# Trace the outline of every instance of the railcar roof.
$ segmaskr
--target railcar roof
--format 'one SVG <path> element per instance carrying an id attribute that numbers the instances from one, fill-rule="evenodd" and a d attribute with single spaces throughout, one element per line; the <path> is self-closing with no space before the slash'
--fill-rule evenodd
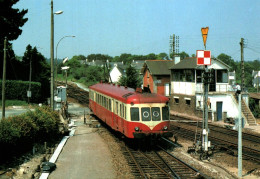
<path id="1" fill-rule="evenodd" d="M 161 95 L 150 93 L 142 93 L 134 92 L 136 91 L 132 88 L 125 87 L 111 84 L 103 83 L 99 83 L 88 87 L 91 89 L 99 92 L 112 97 L 123 102 L 128 103 L 134 102 L 135 103 L 164 103 L 168 101 L 169 99 L 166 97 Z"/>

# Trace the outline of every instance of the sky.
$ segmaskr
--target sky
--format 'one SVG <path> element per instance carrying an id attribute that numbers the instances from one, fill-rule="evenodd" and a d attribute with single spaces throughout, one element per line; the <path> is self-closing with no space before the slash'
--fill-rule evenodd
<path id="1" fill-rule="evenodd" d="M 190 55 L 196 54 L 196 50 L 203 50 L 204 48 L 201 31 L 201 27 L 209 27 L 207 42 L 207 50 L 211 50 L 211 54 L 216 57 L 220 54 L 224 53 L 230 56 L 236 61 L 241 61 L 240 44 L 241 37 L 245 39 L 244 60 L 249 61 L 259 59 L 260 55 L 260 0 L 252 0 L 248 1 L 244 0 L 53 0 L 54 6 L 54 12 L 62 10 L 64 14 L 54 15 L 54 50 L 57 46 L 57 55 L 59 59 L 67 57 L 71 58 L 75 55 L 104 54 L 112 56 L 119 56 L 123 53 L 127 53 L 139 55 L 146 55 L 150 53 L 158 54 L 162 52 L 169 53 L 169 41 L 170 35 L 174 34 L 179 37 L 179 52 L 184 51 Z M 12 7 L 20 9 L 28 9 L 26 16 L 28 19 L 27 23 L 22 27 L 23 32 L 16 40 L 12 41 L 15 54 L 19 56 L 23 56 L 27 45 L 30 44 L 38 49 L 46 58 L 50 58 L 50 24 L 51 8 L 50 4 L 51 0 L 21 0 Z M 75 38 L 67 37 L 61 40 L 58 46 L 57 45 L 60 39 L 65 36 L 75 36 Z"/>

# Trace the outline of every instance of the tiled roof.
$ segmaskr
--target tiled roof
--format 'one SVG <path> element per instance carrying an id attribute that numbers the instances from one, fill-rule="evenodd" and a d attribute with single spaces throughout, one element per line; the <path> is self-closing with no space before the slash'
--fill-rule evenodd
<path id="1" fill-rule="evenodd" d="M 174 64 L 174 61 L 170 60 L 146 60 L 144 65 L 147 65 L 147 69 L 148 67 L 150 72 L 152 75 L 170 75 L 170 66 L 171 68 Z"/>
<path id="2" fill-rule="evenodd" d="M 197 59 L 196 57 L 192 57 L 190 58 L 186 58 L 182 60 L 178 63 L 169 69 L 193 69 L 197 68 Z"/>
<path id="3" fill-rule="evenodd" d="M 176 64 L 172 67 L 169 69 L 201 69 L 205 66 L 201 65 L 197 65 L 197 58 L 195 57 L 188 57 L 190 58 L 186 58 L 182 60 L 178 63 Z M 228 68 L 230 68 L 229 66 L 220 60 L 216 59 L 212 59 L 212 60 L 217 61 L 222 64 Z"/>

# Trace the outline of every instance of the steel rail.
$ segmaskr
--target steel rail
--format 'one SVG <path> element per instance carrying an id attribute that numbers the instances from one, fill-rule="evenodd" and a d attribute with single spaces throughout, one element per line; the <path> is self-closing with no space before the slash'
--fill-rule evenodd
<path id="1" fill-rule="evenodd" d="M 243 156 L 244 156 L 259 163 L 260 159 L 260 151 L 255 149 L 250 148 L 245 146 L 244 145 L 242 149 L 244 150 Z M 210 136 L 209 138 L 212 142 L 212 144 L 223 147 L 223 143 L 233 147 L 233 150 L 236 150 L 237 146 L 237 144 L 233 143 L 232 142 L 221 139 L 219 139 L 215 137 Z M 188 132 L 183 133 L 183 132 L 174 132 L 179 134 L 181 134 L 180 135 L 188 137 L 189 139 L 193 139 L 194 132 L 195 131 L 188 129 L 184 128 L 180 128 L 183 130 Z M 249 151 L 253 152 L 255 152 L 251 154 L 247 154 L 250 152 Z M 232 150 L 227 147 L 224 148 L 227 148 L 228 150 Z M 191 134 L 190 131 L 191 132 L 193 132 L 192 136 Z M 247 152 L 249 152 L 248 153 L 244 153 Z M 254 156 L 257 155 L 259 156 Z"/>
<path id="2" fill-rule="evenodd" d="M 204 174 L 198 170 L 188 164 L 175 156 L 167 151 L 163 148 L 160 146 L 156 146 L 159 148 L 168 155 L 172 157 L 172 158 L 183 166 L 187 168 L 188 169 L 192 170 L 197 177 L 198 175 L 198 173 L 201 177 L 199 178 L 210 178 L 210 177 Z"/>
<path id="3" fill-rule="evenodd" d="M 144 153 L 139 151 L 139 153 L 143 155 L 145 157 L 155 166 L 162 172 L 166 175 L 171 178 L 174 178 L 174 176 L 173 176 L 169 173 L 166 171 L 160 166 L 156 163 L 154 163 L 156 162 L 149 157 L 149 156 Z M 164 160 L 160 158 L 163 162 L 164 163 L 166 162 Z M 157 153 L 153 151 L 155 154 Z M 177 177 L 178 179 L 180 178 L 178 177 Z M 176 176 L 178 176 L 177 174 Z"/>
<path id="4" fill-rule="evenodd" d="M 130 156 L 131 158 L 134 162 L 137 167 L 140 174 L 144 179 L 148 179 L 145 174 L 138 162 L 137 162 L 135 157 L 134 157 L 132 153 L 127 146 L 125 146 L 126 150 Z"/>

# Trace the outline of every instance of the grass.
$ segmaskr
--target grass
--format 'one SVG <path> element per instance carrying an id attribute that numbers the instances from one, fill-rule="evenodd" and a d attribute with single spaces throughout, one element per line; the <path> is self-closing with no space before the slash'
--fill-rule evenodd
<path id="1" fill-rule="evenodd" d="M 11 106 L 26 106 L 29 104 L 25 101 L 17 100 L 7 100 L 6 99 L 5 104 L 6 107 Z M 0 105 L 2 108 L 2 101 L 0 101 Z"/>

